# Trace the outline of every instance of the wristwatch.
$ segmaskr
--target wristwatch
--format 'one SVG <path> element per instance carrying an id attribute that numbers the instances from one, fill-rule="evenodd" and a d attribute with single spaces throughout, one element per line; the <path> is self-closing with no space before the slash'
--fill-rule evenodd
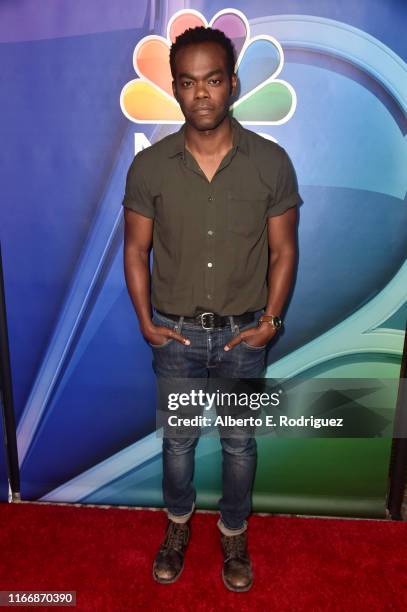
<path id="1" fill-rule="evenodd" d="M 281 318 L 277 316 L 271 315 L 262 315 L 258 320 L 258 327 L 261 323 L 265 322 L 269 323 L 272 327 L 278 330 L 283 326 L 283 322 Z"/>

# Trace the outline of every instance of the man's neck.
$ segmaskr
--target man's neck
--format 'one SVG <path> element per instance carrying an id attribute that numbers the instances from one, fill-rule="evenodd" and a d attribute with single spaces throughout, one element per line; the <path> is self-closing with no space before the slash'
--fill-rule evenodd
<path id="1" fill-rule="evenodd" d="M 201 131 L 186 123 L 185 130 L 185 146 L 191 153 L 203 158 L 208 157 L 223 156 L 233 147 L 233 130 L 230 118 L 227 114 L 220 124 L 216 128 L 209 130 Z"/>

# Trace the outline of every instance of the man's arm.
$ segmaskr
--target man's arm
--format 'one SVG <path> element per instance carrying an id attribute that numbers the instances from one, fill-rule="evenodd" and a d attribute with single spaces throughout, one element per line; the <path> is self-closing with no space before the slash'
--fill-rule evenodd
<path id="1" fill-rule="evenodd" d="M 298 250 L 297 243 L 297 230 L 298 210 L 296 206 L 290 208 L 281 215 L 268 218 L 269 267 L 268 270 L 268 296 L 267 303 L 264 314 L 269 315 L 280 316 L 286 303 L 290 291 L 293 283 L 297 259 Z M 271 326 L 267 323 L 261 325 L 266 325 Z"/>
<path id="2" fill-rule="evenodd" d="M 154 220 L 139 214 L 128 209 L 124 209 L 125 230 L 124 233 L 124 271 L 127 288 L 137 315 L 142 333 L 150 327 L 151 320 L 149 254 L 152 242 L 152 237 Z"/>
<path id="3" fill-rule="evenodd" d="M 268 217 L 269 268 L 268 273 L 268 296 L 266 308 L 264 314 L 269 315 L 280 316 L 285 304 L 292 286 L 297 258 L 297 207 L 293 206 L 280 215 Z M 265 322 L 258 327 L 253 327 L 243 331 L 225 345 L 225 350 L 229 350 L 242 341 L 250 339 L 249 344 L 256 346 L 263 346 L 271 340 L 277 331 L 269 323 Z"/>
<path id="4" fill-rule="evenodd" d="M 154 219 L 146 217 L 129 209 L 125 208 L 124 213 L 125 226 L 124 235 L 124 271 L 127 288 L 138 318 L 141 332 L 148 342 L 158 345 L 164 343 L 167 338 L 173 338 L 185 344 L 191 344 L 188 339 L 171 329 L 161 326 L 156 326 L 152 323 L 151 314 L 150 285 L 149 253 L 151 249 Z"/>

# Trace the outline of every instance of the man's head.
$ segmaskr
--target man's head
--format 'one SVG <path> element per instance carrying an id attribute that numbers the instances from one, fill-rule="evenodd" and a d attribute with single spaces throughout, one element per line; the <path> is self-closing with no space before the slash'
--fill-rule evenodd
<path id="1" fill-rule="evenodd" d="M 232 42 L 219 30 L 202 27 L 187 30 L 177 37 L 170 50 L 170 66 L 173 78 L 172 86 L 174 95 L 179 103 L 187 123 L 199 130 L 207 130 L 214 129 L 224 118 L 228 111 L 231 96 L 236 92 L 237 78 L 234 72 L 235 60 L 235 54 Z"/>

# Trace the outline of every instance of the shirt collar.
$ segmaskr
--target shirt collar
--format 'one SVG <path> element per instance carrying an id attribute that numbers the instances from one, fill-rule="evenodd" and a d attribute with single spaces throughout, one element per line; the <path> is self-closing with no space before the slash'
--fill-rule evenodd
<path id="1" fill-rule="evenodd" d="M 233 132 L 233 148 L 235 146 L 245 154 L 248 155 L 248 149 L 247 136 L 243 127 L 234 117 L 230 116 Z M 178 154 L 183 154 L 185 144 L 184 140 L 185 130 L 185 122 L 178 131 L 173 134 L 171 145 L 169 148 L 168 156 L 173 157 Z"/>

